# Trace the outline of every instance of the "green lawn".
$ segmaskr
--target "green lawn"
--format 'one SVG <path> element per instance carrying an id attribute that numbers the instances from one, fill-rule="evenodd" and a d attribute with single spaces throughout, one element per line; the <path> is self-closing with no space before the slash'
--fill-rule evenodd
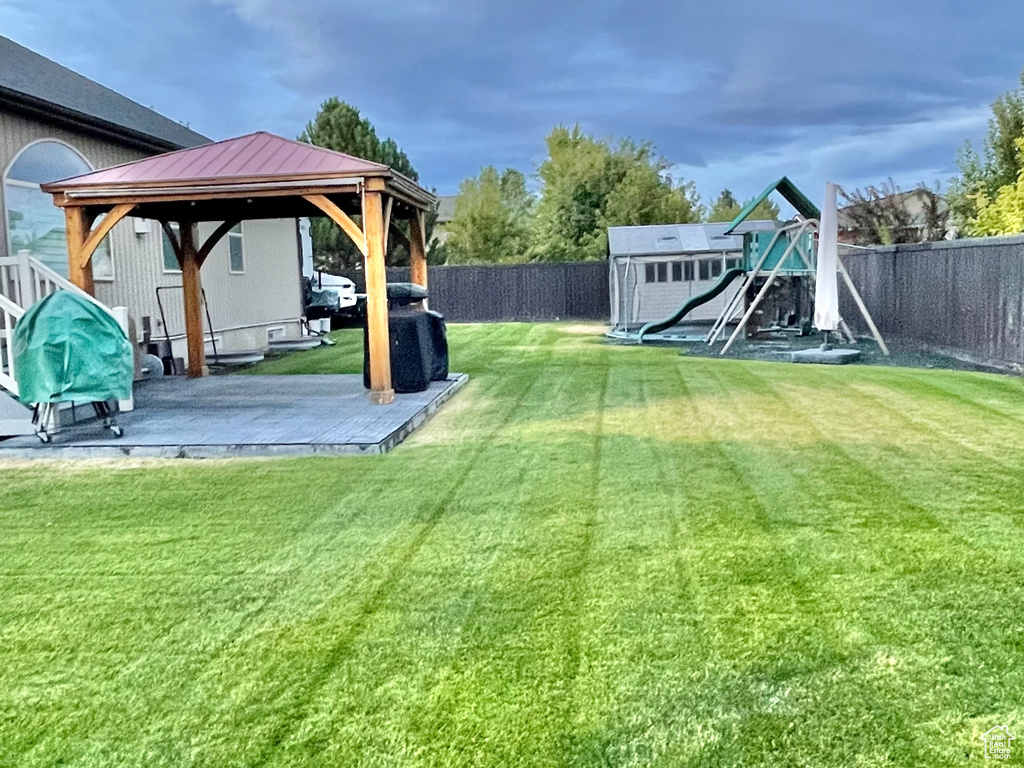
<path id="1" fill-rule="evenodd" d="M 1004 723 L 1018 736 L 1013 763 L 1024 757 L 1024 381 L 972 373 L 860 367 L 834 368 L 688 358 L 657 347 L 613 347 L 571 325 L 452 326 L 453 369 L 471 373 L 471 383 L 412 439 L 388 456 L 331 459 L 20 466 L 4 469 L 0 508 L 0 766 L 934 766 L 983 764 L 978 735 Z M 265 363 L 261 372 L 358 370 L 359 336 L 345 335 L 339 346 Z"/>

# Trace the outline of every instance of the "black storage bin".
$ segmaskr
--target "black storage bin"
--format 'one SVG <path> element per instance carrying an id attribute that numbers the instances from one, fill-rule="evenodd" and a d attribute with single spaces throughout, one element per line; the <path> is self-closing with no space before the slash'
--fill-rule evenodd
<path id="1" fill-rule="evenodd" d="M 442 380 L 448 377 L 448 352 L 443 318 L 438 313 L 418 311 L 396 311 L 389 313 L 389 327 L 392 385 L 396 393 L 408 393 L 424 391 L 432 380 Z M 365 387 L 370 388 L 369 340 L 367 331 L 364 326 L 364 355 L 363 378 Z"/>

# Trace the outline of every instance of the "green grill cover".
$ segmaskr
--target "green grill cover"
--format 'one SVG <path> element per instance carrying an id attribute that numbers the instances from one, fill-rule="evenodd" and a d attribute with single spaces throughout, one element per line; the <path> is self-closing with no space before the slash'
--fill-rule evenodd
<path id="1" fill-rule="evenodd" d="M 337 310 L 340 304 L 338 291 L 327 289 L 314 289 L 310 293 L 309 307 L 321 308 L 331 310 Z"/>
<path id="2" fill-rule="evenodd" d="M 31 306 L 15 326 L 12 345 L 16 380 L 19 388 L 19 399 L 24 403 L 68 402 L 96 402 L 114 399 L 127 399 L 131 396 L 133 376 L 133 357 L 130 342 L 117 322 L 97 304 L 71 291 L 59 290 Z"/>

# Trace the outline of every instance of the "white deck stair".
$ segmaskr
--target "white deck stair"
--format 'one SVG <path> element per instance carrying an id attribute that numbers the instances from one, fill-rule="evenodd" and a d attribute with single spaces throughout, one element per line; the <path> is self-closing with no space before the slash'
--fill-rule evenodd
<path id="1" fill-rule="evenodd" d="M 15 257 L 0 257 L 0 439 L 35 433 L 31 420 L 31 410 L 17 401 L 18 392 L 12 348 L 13 331 L 16 323 L 23 315 L 26 309 L 37 301 L 58 290 L 70 290 L 88 298 L 103 307 L 106 311 L 110 310 L 53 270 L 27 253 L 23 252 Z"/>

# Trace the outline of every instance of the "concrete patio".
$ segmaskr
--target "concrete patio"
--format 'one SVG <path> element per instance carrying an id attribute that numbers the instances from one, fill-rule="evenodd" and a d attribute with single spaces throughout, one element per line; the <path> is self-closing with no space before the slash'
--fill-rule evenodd
<path id="1" fill-rule="evenodd" d="M 360 375 L 354 375 L 218 376 L 196 379 L 173 377 L 140 383 L 135 389 L 135 410 L 117 417 L 125 435 L 118 439 L 93 420 L 73 425 L 55 435 L 51 444 L 43 444 L 35 436 L 11 438 L 0 443 L 0 458 L 97 458 L 126 456 L 141 457 L 216 458 L 239 456 L 259 456 L 386 453 L 419 427 L 468 380 L 464 374 L 451 374 L 446 381 L 433 382 L 426 392 L 396 395 L 394 403 L 386 406 L 372 406 Z"/>

